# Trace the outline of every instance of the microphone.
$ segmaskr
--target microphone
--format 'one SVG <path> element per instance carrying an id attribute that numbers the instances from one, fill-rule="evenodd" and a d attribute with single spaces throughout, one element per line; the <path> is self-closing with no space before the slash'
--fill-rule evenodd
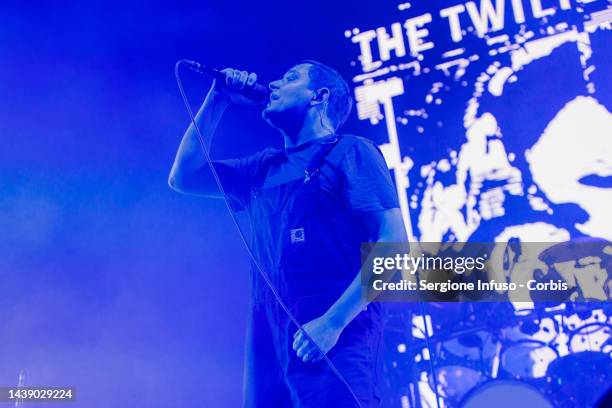
<path id="1" fill-rule="evenodd" d="M 209 76 L 220 81 L 224 86 L 226 83 L 226 75 L 218 69 L 212 68 L 191 60 L 181 60 L 185 65 L 192 70 L 201 74 Z M 264 102 L 269 98 L 270 92 L 269 88 L 256 81 L 251 87 L 236 91 L 257 102 Z"/>

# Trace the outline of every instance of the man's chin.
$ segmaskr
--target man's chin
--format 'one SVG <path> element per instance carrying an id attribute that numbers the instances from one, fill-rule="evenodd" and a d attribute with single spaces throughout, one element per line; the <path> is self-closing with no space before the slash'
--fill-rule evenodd
<path id="1" fill-rule="evenodd" d="M 281 109 L 273 104 L 267 106 L 263 110 L 261 114 L 262 118 L 271 126 L 277 129 L 283 129 L 288 127 L 286 126 L 293 127 L 294 123 L 301 122 L 305 118 L 297 116 L 295 112 L 290 110 L 285 109 Z"/>
<path id="2" fill-rule="evenodd" d="M 279 112 L 268 105 L 263 109 L 261 114 L 263 119 L 268 122 L 274 122 L 276 118 L 280 116 L 280 112 Z"/>

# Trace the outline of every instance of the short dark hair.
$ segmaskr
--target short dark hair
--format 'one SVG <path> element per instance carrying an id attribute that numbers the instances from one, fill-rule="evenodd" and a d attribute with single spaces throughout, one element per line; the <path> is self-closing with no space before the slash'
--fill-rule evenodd
<path id="1" fill-rule="evenodd" d="M 341 75 L 334 69 L 322 63 L 312 60 L 303 60 L 298 64 L 310 64 L 308 72 L 310 83 L 314 88 L 325 87 L 329 89 L 330 93 L 325 113 L 334 126 L 334 130 L 338 129 L 345 123 L 348 118 L 352 108 L 353 102 L 350 89 L 347 83 Z"/>

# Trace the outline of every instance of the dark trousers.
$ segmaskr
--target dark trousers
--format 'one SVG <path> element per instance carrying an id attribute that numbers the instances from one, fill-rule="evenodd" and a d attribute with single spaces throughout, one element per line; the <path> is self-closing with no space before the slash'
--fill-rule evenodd
<path id="1" fill-rule="evenodd" d="M 331 407 L 336 408 L 353 408 L 357 406 L 353 397 L 345 386 L 333 372 L 325 360 L 303 363 L 292 348 L 293 335 L 297 328 L 285 315 L 284 311 L 274 303 L 261 303 L 251 306 L 247 334 L 246 358 L 244 383 L 245 399 L 245 407 L 250 408 L 272 407 L 317 408 Z M 362 408 L 380 407 L 380 398 L 377 387 L 377 378 L 381 365 L 382 329 L 378 314 L 373 312 L 374 305 L 354 319 L 343 331 L 337 344 L 327 354 L 330 359 L 359 399 Z M 320 299 L 313 298 L 299 301 L 292 308 L 302 325 L 315 317 L 309 311 L 320 309 Z M 308 320 L 300 319 L 300 317 L 308 316 Z"/>

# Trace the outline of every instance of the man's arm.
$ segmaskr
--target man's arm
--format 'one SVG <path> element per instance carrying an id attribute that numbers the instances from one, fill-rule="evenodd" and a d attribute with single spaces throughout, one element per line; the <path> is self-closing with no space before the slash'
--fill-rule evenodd
<path id="1" fill-rule="evenodd" d="M 327 311 L 324 315 L 308 323 L 303 326 L 310 336 L 325 354 L 336 344 L 343 329 L 362 311 L 366 308 L 369 302 L 362 292 L 361 285 L 362 279 L 360 270 L 349 286 L 340 297 Z M 372 231 L 378 231 L 376 242 L 406 242 L 406 251 L 408 251 L 407 237 L 400 208 L 393 208 L 382 211 L 366 213 L 364 219 Z M 316 361 L 322 358 L 314 347 L 298 329 L 294 336 L 293 347 L 299 357 L 304 361 Z"/>
<path id="2" fill-rule="evenodd" d="M 168 180 L 169 186 L 175 190 L 184 193 L 199 194 L 210 197 L 221 197 L 209 166 L 205 159 L 195 127 L 191 123 L 185 133 L 178 149 Z M 205 146 L 209 150 L 215 132 L 223 114 L 231 103 L 247 105 L 256 103 L 240 93 L 245 87 L 252 87 L 258 77 L 253 73 L 249 74 L 245 71 L 234 70 L 229 68 L 222 71 L 226 74 L 226 82 L 224 86 L 214 82 L 196 116 L 196 124 L 202 135 Z"/>

